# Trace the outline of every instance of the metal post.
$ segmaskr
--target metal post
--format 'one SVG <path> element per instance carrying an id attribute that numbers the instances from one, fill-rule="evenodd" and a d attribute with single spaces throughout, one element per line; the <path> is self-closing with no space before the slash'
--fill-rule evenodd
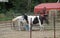
<path id="1" fill-rule="evenodd" d="M 31 25 L 30 30 L 30 38 L 32 38 L 32 17 L 30 21 L 30 27 Z"/>
<path id="2" fill-rule="evenodd" d="M 54 38 L 56 38 L 56 34 L 55 31 L 56 33 L 55 24 L 55 13 L 53 13 L 53 18 L 54 30 Z"/>

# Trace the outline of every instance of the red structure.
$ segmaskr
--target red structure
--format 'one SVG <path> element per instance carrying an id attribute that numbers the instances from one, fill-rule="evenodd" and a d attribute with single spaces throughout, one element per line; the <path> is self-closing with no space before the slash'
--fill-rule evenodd
<path id="1" fill-rule="evenodd" d="M 60 3 L 44 3 L 40 4 L 34 7 L 34 12 L 35 14 L 42 10 L 44 8 L 42 7 L 46 7 L 47 9 L 48 10 L 55 9 L 60 10 Z"/>
<path id="2" fill-rule="evenodd" d="M 34 7 L 34 13 L 36 14 L 40 11 L 45 7 L 46 7 L 46 10 L 57 9 L 55 10 L 60 10 L 60 3 L 43 3 L 41 4 L 40 4 Z M 55 24 L 56 26 L 55 19 L 55 12 L 53 15 L 53 19 L 54 23 L 53 21 L 54 27 L 54 38 L 56 38 L 56 31 L 55 27 L 56 29 Z"/>

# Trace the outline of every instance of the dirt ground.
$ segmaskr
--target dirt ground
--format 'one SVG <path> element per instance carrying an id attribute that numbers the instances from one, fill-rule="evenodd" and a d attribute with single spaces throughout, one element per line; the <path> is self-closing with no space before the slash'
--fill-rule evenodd
<path id="1" fill-rule="evenodd" d="M 9 23 L 0 23 L 0 38 L 30 38 L 30 32 L 28 31 L 19 31 L 12 29 L 11 28 L 11 24 Z M 32 31 L 32 38 L 54 38 L 54 32 L 53 30 L 46 30 L 42 31 Z M 56 30 L 56 37 L 55 35 L 56 38 L 60 38 L 60 30 Z"/>

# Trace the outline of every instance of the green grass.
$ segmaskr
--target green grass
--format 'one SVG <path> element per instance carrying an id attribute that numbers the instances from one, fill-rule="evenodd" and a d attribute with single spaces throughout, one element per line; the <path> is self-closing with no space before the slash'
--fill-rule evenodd
<path id="1" fill-rule="evenodd" d="M 3 17 L 5 18 L 0 18 L 0 21 L 7 21 L 13 19 L 9 17 Z"/>

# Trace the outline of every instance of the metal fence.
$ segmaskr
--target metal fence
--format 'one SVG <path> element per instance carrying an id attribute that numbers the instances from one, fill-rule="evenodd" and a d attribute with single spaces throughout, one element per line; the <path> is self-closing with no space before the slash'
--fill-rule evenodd
<path id="1" fill-rule="evenodd" d="M 49 14 L 50 14 L 48 19 L 49 19 L 49 25 L 48 25 L 44 23 L 44 30 L 43 31 L 40 31 L 38 30 L 39 29 L 39 26 L 34 26 L 34 27 L 32 27 L 33 30 L 29 31 L 22 30 L 22 31 L 19 30 L 18 22 L 16 21 L 16 23 L 15 23 L 15 28 L 14 27 L 12 27 L 12 21 L 7 21 L 7 22 L 6 21 L 5 22 L 4 21 L 2 22 L 2 21 L 0 21 L 0 38 L 60 38 L 60 13 L 59 13 L 55 11 L 55 12 L 52 12 L 51 10 Z M 56 13 L 54 14 L 54 13 Z M 12 27 L 12 28 L 11 27 Z M 13 29 L 14 28 L 14 29 Z"/>

